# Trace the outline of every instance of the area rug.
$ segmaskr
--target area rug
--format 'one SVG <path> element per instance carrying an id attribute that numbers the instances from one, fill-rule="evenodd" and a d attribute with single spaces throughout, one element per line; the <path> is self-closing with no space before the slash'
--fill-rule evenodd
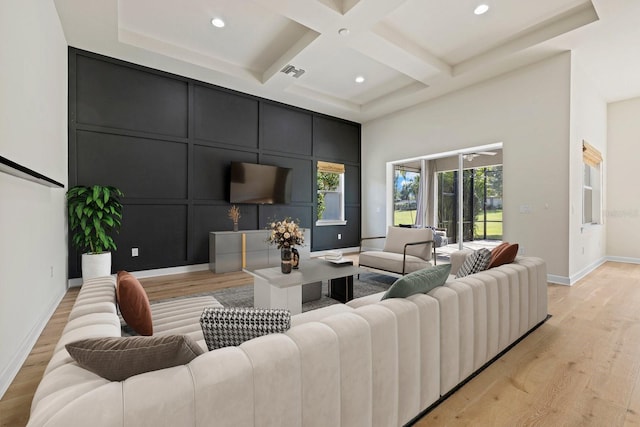
<path id="1" fill-rule="evenodd" d="M 186 298 L 196 296 L 211 295 L 225 307 L 253 307 L 253 284 L 217 290 L 209 293 L 195 295 L 191 295 L 178 298 Z M 353 288 L 354 298 L 358 298 L 387 290 L 396 279 L 395 277 L 367 272 L 354 277 L 354 281 Z M 321 299 L 302 304 L 302 312 L 341 303 L 327 296 L 328 292 L 328 285 L 327 281 L 323 281 Z"/>

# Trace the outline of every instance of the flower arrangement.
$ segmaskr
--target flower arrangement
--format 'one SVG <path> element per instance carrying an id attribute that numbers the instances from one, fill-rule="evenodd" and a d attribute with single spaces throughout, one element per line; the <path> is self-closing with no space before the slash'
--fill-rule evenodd
<path id="1" fill-rule="evenodd" d="M 238 223 L 240 217 L 241 217 L 239 208 L 236 205 L 232 205 L 228 212 L 228 217 L 232 220 L 234 224 Z"/>
<path id="2" fill-rule="evenodd" d="M 267 241 L 272 245 L 276 245 L 278 249 L 285 248 L 290 248 L 296 245 L 302 245 L 304 241 L 303 229 L 300 228 L 298 222 L 294 221 L 290 218 L 286 218 L 280 221 L 275 221 L 270 224 L 271 233 Z"/>

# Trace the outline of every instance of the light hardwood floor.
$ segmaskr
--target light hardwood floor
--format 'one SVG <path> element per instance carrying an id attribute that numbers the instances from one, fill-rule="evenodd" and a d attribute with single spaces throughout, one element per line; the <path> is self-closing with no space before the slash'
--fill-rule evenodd
<path id="1" fill-rule="evenodd" d="M 552 318 L 418 422 L 416 426 L 609 426 L 640 425 L 640 265 L 607 263 L 572 287 L 549 285 L 549 312 Z M 0 402 L 0 426 L 22 426 L 26 424 L 32 396 L 59 337 L 78 290 L 70 289 L 64 298 L 10 388 Z M 224 287 L 251 283 L 251 277 L 243 273 L 229 273 L 219 276 L 206 271 L 141 280 L 152 301 L 182 295 L 199 293 Z"/>

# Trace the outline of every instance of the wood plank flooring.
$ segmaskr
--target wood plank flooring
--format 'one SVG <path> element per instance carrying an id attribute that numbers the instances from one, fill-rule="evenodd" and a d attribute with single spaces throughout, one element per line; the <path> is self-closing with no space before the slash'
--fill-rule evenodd
<path id="1" fill-rule="evenodd" d="M 608 262 L 572 287 L 549 285 L 549 313 L 553 315 L 546 323 L 418 422 L 417 426 L 622 426 L 640 425 L 640 265 Z M 79 289 L 70 289 L 46 327 L 24 365 L 0 402 L 0 426 L 24 426 L 28 418 L 31 399 L 62 330 Z M 204 271 L 141 280 L 152 301 L 251 283 L 251 277 L 243 273 L 229 273 L 218 275 Z"/>

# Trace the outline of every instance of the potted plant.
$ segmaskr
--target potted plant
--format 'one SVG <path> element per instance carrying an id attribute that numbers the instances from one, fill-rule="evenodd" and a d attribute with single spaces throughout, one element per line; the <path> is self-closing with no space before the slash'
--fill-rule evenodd
<path id="1" fill-rule="evenodd" d="M 73 186 L 67 193 L 69 220 L 69 228 L 72 235 L 71 239 L 72 245 L 82 252 L 82 279 L 111 275 L 111 250 L 118 249 L 110 233 L 118 231 L 121 225 L 122 213 L 122 205 L 119 198 L 124 195 L 119 189 L 109 186 L 95 185 L 91 186 Z"/>

